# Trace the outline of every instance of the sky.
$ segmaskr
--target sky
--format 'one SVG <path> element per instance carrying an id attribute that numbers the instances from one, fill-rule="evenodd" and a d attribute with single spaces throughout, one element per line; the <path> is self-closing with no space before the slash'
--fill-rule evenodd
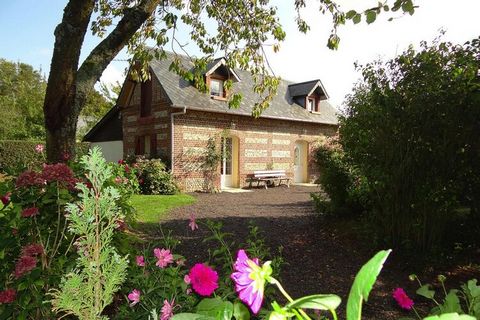
<path id="1" fill-rule="evenodd" d="M 354 62 L 364 64 L 380 58 L 389 59 L 402 52 L 410 45 L 417 47 L 421 40 L 431 41 L 438 36 L 440 28 L 446 31 L 443 40 L 461 44 L 480 35 L 480 0 L 416 0 L 415 4 L 419 6 L 413 16 L 397 14 L 393 14 L 394 20 L 389 22 L 390 13 L 380 15 L 375 23 L 354 25 L 350 22 L 340 28 L 341 43 L 338 50 L 329 50 L 326 46 L 331 27 L 330 17 L 319 14 L 317 1 L 309 0 L 307 9 L 302 11 L 303 18 L 311 25 L 311 29 L 305 36 L 296 29 L 293 0 L 272 0 L 272 4 L 277 5 L 280 21 L 287 35 L 286 39 L 281 45 L 280 52 L 274 53 L 267 48 L 269 61 L 275 74 L 285 79 L 298 82 L 321 79 L 334 105 L 340 107 L 345 98 L 361 75 L 354 69 Z M 61 19 L 66 0 L 0 0 L 0 57 L 8 60 L 28 63 L 48 74 L 54 41 L 53 31 Z M 101 80 L 108 83 L 123 80 L 127 56 L 122 51 L 104 73 Z M 364 0 L 337 0 L 343 10 L 365 9 L 375 5 L 378 1 Z M 82 53 L 82 59 L 98 43 L 99 39 L 90 35 L 86 37 Z M 187 39 L 188 35 L 179 30 L 182 38 Z M 197 54 L 196 50 L 192 48 L 192 54 Z"/>

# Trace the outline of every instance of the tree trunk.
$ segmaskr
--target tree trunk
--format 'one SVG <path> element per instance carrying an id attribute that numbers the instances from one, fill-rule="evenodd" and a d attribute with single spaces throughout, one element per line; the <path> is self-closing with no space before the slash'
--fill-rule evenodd
<path id="1" fill-rule="evenodd" d="M 46 141 L 47 157 L 48 162 L 59 162 L 75 156 L 76 130 L 78 117 L 85 104 L 87 92 L 94 89 L 94 85 L 98 81 L 106 67 L 126 44 L 152 13 L 161 0 L 141 0 L 136 6 L 125 9 L 123 16 L 109 35 L 94 48 L 78 69 L 80 53 L 91 16 L 96 0 L 70 0 L 65 8 L 62 21 L 55 30 L 55 44 L 47 87 L 44 105 L 45 125 L 47 137 Z"/>

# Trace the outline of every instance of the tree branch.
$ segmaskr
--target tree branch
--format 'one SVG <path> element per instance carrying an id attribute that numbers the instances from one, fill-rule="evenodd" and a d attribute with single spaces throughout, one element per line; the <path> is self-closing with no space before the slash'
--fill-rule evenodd
<path id="1" fill-rule="evenodd" d="M 162 0 L 143 0 L 136 6 L 131 8 L 127 8 L 122 18 L 112 32 L 102 41 L 95 47 L 80 67 L 77 74 L 77 94 L 82 95 L 83 88 L 89 89 L 97 82 L 108 65 L 114 58 L 124 47 L 135 33 L 150 16 L 161 1 Z M 82 103 L 76 103 L 76 108 L 81 108 Z M 81 96 L 76 98 L 82 99 Z"/>

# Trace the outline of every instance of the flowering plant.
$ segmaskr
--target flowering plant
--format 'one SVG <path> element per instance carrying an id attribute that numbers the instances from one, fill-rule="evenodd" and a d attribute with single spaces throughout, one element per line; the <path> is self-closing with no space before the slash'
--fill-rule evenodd
<path id="1" fill-rule="evenodd" d="M 62 273 L 71 266 L 71 258 L 75 256 L 72 247 L 73 237 L 66 233 L 65 204 L 77 198 L 77 190 L 73 187 L 77 180 L 73 171 L 66 164 L 44 164 L 40 171 L 28 170 L 20 174 L 16 179 L 12 179 L 0 184 L 0 193 L 1 197 L 0 214 L 0 295 L 4 297 L 0 302 L 0 318 L 27 318 L 51 318 L 51 307 L 46 296 L 49 287 L 57 283 Z"/>
<path id="2" fill-rule="evenodd" d="M 477 283 L 477 279 L 473 279 L 462 285 L 460 290 L 452 289 L 447 292 L 445 285 L 446 277 L 440 274 L 437 279 L 440 284 L 442 293 L 445 296 L 441 299 L 435 297 L 436 293 L 431 284 L 423 284 L 414 273 L 408 277 L 412 281 L 417 281 L 419 288 L 416 292 L 416 294 L 433 302 L 435 306 L 430 311 L 429 315 L 426 319 L 476 319 L 480 319 L 480 287 Z M 402 288 L 396 288 L 393 293 L 393 297 L 402 309 L 413 311 L 417 319 L 422 319 L 414 306 L 414 302 L 406 294 Z"/>

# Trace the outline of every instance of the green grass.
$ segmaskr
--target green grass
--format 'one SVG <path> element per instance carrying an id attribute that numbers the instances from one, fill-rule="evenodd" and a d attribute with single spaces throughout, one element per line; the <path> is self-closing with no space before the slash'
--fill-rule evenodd
<path id="1" fill-rule="evenodd" d="M 133 195 L 131 198 L 131 202 L 137 213 L 137 222 L 142 223 L 157 223 L 165 217 L 169 210 L 174 208 L 196 203 L 196 198 L 190 195 L 184 194 L 178 194 L 176 195 Z"/>

